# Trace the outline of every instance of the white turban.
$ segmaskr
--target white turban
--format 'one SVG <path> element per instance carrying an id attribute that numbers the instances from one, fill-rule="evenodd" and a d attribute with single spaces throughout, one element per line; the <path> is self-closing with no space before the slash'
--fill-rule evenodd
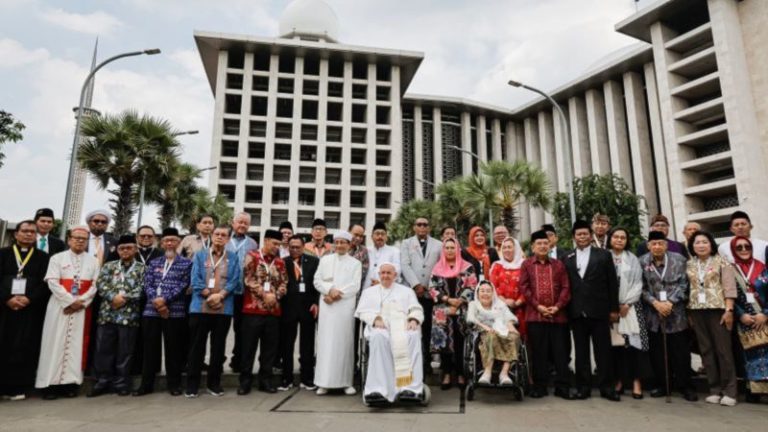
<path id="1" fill-rule="evenodd" d="M 94 210 L 87 214 L 85 218 L 86 223 L 90 223 L 91 219 L 96 215 L 100 215 L 104 216 L 107 220 L 107 224 L 111 223 L 111 218 L 109 212 L 105 210 L 101 209 L 97 209 L 99 210 Z"/>
<path id="2" fill-rule="evenodd" d="M 350 242 L 352 241 L 352 236 L 349 232 L 341 230 L 343 231 L 341 231 L 336 232 L 333 236 L 333 240 L 335 241 L 339 239 L 342 239 L 347 241 Z"/>

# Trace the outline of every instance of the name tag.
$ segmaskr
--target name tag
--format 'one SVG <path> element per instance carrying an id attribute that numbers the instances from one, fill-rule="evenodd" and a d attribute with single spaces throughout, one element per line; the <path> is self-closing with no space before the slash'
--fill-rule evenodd
<path id="1" fill-rule="evenodd" d="M 159 286 L 156 290 L 156 297 L 161 297 L 162 295 L 162 291 L 160 287 Z"/>
<path id="2" fill-rule="evenodd" d="M 306 291 L 306 286 L 304 282 L 300 282 L 302 283 L 299 283 L 299 292 L 301 293 L 305 293 Z"/>
<path id="3" fill-rule="evenodd" d="M 13 279 L 11 293 L 11 295 L 25 295 L 26 293 L 26 287 L 27 279 L 23 278 L 16 278 L 18 279 Z"/>
<path id="4" fill-rule="evenodd" d="M 706 295 L 704 292 L 700 292 L 698 293 L 698 297 L 697 299 L 699 304 L 706 304 Z"/>
<path id="5" fill-rule="evenodd" d="M 746 293 L 747 302 L 750 303 L 755 303 L 755 297 L 754 293 Z"/>
<path id="6" fill-rule="evenodd" d="M 216 279 L 212 278 L 208 280 L 208 288 L 211 289 L 215 288 L 215 280 Z"/>
<path id="7" fill-rule="evenodd" d="M 263 288 L 264 292 L 270 292 L 271 290 L 271 286 L 270 282 L 266 282 L 263 284 Z"/>
<path id="8" fill-rule="evenodd" d="M 664 302 L 667 301 L 667 292 L 665 291 L 660 291 L 659 293 L 659 297 L 660 301 Z"/>

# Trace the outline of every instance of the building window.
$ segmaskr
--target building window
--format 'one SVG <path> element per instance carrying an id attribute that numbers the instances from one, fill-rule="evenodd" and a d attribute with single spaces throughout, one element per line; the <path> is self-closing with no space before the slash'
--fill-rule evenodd
<path id="1" fill-rule="evenodd" d="M 317 141 L 318 129 L 316 125 L 302 124 L 301 127 L 301 139 L 305 141 Z"/>
<path id="2" fill-rule="evenodd" d="M 342 127 L 334 126 L 327 126 L 326 131 L 326 141 L 333 142 L 342 142 Z"/>
<path id="3" fill-rule="evenodd" d="M 341 192 L 340 190 L 326 189 L 325 192 L 325 205 L 333 207 L 340 207 L 340 200 Z"/>
<path id="4" fill-rule="evenodd" d="M 378 171 L 376 173 L 376 186 L 379 187 L 389 187 L 390 185 L 390 173 L 386 172 Z"/>
<path id="5" fill-rule="evenodd" d="M 389 101 L 390 99 L 391 87 L 389 86 L 377 86 L 376 91 L 376 99 L 379 101 Z"/>
<path id="6" fill-rule="evenodd" d="M 390 108 L 386 106 L 376 106 L 376 123 L 382 125 L 386 125 L 390 123 Z"/>
<path id="7" fill-rule="evenodd" d="M 318 118 L 318 102 L 313 100 L 303 100 L 302 103 L 302 119 L 317 120 Z"/>
<path id="8" fill-rule="evenodd" d="M 315 218 L 313 211 L 305 211 L 299 210 L 297 216 L 297 226 L 301 228 L 310 228 Z"/>
<path id="9" fill-rule="evenodd" d="M 265 156 L 265 144 L 261 142 L 249 142 L 248 151 L 248 158 L 255 159 L 263 159 Z"/>
<path id="10" fill-rule="evenodd" d="M 340 212 L 326 212 L 324 218 L 326 222 L 328 229 L 339 229 L 340 223 Z"/>
<path id="11" fill-rule="evenodd" d="M 303 88 L 302 91 L 304 95 L 319 95 L 319 81 L 315 80 L 304 80 L 303 84 Z"/>
<path id="12" fill-rule="evenodd" d="M 284 54 L 279 57 L 279 72 L 284 73 L 293 73 L 295 70 L 295 57 L 292 55 L 288 55 Z"/>
<path id="13" fill-rule="evenodd" d="M 224 135 L 239 135 L 239 130 L 240 124 L 239 120 L 231 119 L 223 119 L 223 131 Z"/>
<path id="14" fill-rule="evenodd" d="M 282 93 L 293 94 L 294 90 L 294 80 L 290 78 L 278 78 L 278 93 Z"/>
<path id="15" fill-rule="evenodd" d="M 389 223 L 391 216 L 392 215 L 386 214 L 376 214 L 375 218 L 376 221 L 380 221 L 385 223 Z"/>
<path id="16" fill-rule="evenodd" d="M 260 209 L 250 208 L 245 208 L 244 211 L 250 214 L 251 217 L 250 226 L 260 226 L 261 224 L 261 211 Z"/>
<path id="17" fill-rule="evenodd" d="M 267 50 L 262 51 L 258 51 L 254 53 L 254 70 L 266 71 L 270 71 L 270 67 L 271 53 Z"/>
<path id="18" fill-rule="evenodd" d="M 271 226 L 277 227 L 281 222 L 288 220 L 288 211 L 280 209 L 274 209 L 271 213 Z"/>
<path id="19" fill-rule="evenodd" d="M 268 101 L 267 97 L 257 96 L 253 96 L 251 99 L 251 115 L 256 116 L 267 116 L 267 111 Z"/>
<path id="20" fill-rule="evenodd" d="M 290 193 L 288 188 L 273 188 L 272 193 L 272 204 L 284 205 L 288 205 Z M 287 214 L 285 218 L 280 221 L 287 219 Z"/>
<path id="21" fill-rule="evenodd" d="M 360 225 L 365 226 L 366 220 L 366 214 L 364 213 L 350 213 L 350 225 Z"/>
<path id="22" fill-rule="evenodd" d="M 274 158 L 278 160 L 291 160 L 291 144 L 275 144 L 275 149 Z"/>
<path id="23" fill-rule="evenodd" d="M 245 200 L 247 203 L 260 204 L 262 203 L 262 187 L 258 186 L 246 186 L 245 191 Z"/>
<path id="24" fill-rule="evenodd" d="M 375 198 L 376 202 L 375 204 L 377 209 L 389 209 L 390 207 L 390 193 L 381 192 L 377 192 Z"/>
<path id="25" fill-rule="evenodd" d="M 264 166 L 260 164 L 247 164 L 246 179 L 250 181 L 259 181 L 263 180 L 264 174 Z"/>
<path id="26" fill-rule="evenodd" d="M 304 58 L 304 75 L 319 75 L 320 69 L 320 61 L 318 56 L 314 55 L 306 55 Z"/>
<path id="27" fill-rule="evenodd" d="M 277 111 L 276 113 L 277 117 L 287 118 L 291 118 L 293 115 L 293 99 L 277 98 Z"/>
<path id="28" fill-rule="evenodd" d="M 366 186 L 366 179 L 367 171 L 363 170 L 351 170 L 350 175 L 350 184 L 354 186 Z"/>
<path id="29" fill-rule="evenodd" d="M 325 183 L 330 184 L 337 185 L 341 183 L 341 170 L 334 168 L 326 168 L 325 171 Z"/>
<path id="30" fill-rule="evenodd" d="M 226 157 L 238 157 L 239 145 L 238 141 L 224 140 L 223 139 L 221 147 L 221 156 Z"/>
<path id="31" fill-rule="evenodd" d="M 237 173 L 237 163 L 231 163 L 221 162 L 219 168 L 219 179 L 236 179 Z"/>
<path id="32" fill-rule="evenodd" d="M 353 79 L 367 79 L 368 73 L 368 63 L 363 60 L 355 60 L 353 63 Z"/>
<path id="33" fill-rule="evenodd" d="M 262 91 L 266 92 L 269 88 L 269 78 L 262 76 L 253 76 L 252 86 L 252 90 L 257 91 Z"/>
<path id="34" fill-rule="evenodd" d="M 350 206 L 357 208 L 365 208 L 366 196 L 366 191 L 350 191 Z"/>
<path id="35" fill-rule="evenodd" d="M 376 144 L 383 145 L 389 145 L 390 143 L 390 131 L 388 130 L 378 129 L 380 130 L 376 130 Z"/>
<path id="36" fill-rule="evenodd" d="M 364 144 L 366 143 L 366 139 L 367 131 L 365 128 L 352 128 L 351 135 L 351 142 L 354 143 L 360 144 Z"/>
<path id="37" fill-rule="evenodd" d="M 292 125 L 288 123 L 276 123 L 275 138 L 282 139 L 292 139 Z"/>
<path id="38" fill-rule="evenodd" d="M 392 67 L 387 63 L 382 63 L 377 65 L 376 78 L 377 81 L 391 81 L 391 73 Z"/>
<path id="39" fill-rule="evenodd" d="M 273 170 L 273 181 L 278 182 L 290 182 L 291 170 L 291 166 L 279 165 L 274 165 Z"/>
<path id="40" fill-rule="evenodd" d="M 244 65 L 244 52 L 239 49 L 232 49 L 228 51 L 228 68 L 239 69 L 243 69 Z"/>
<path id="41" fill-rule="evenodd" d="M 390 151 L 386 150 L 377 150 L 376 155 L 376 164 L 380 166 L 390 166 Z"/>
<path id="42" fill-rule="evenodd" d="M 366 117 L 367 107 L 364 105 L 356 104 L 352 104 L 352 122 L 359 123 L 366 123 Z"/>
<path id="43" fill-rule="evenodd" d="M 367 85 L 363 84 L 353 84 L 352 89 L 352 94 L 354 99 L 367 99 Z"/>
<path id="44" fill-rule="evenodd" d="M 300 205 L 304 205 L 311 206 L 315 205 L 315 189 L 299 189 L 298 200 Z"/>
<path id="45" fill-rule="evenodd" d="M 332 121 L 342 121 L 342 103 L 336 102 L 328 102 L 327 107 L 327 120 Z"/>
<path id="46" fill-rule="evenodd" d="M 249 126 L 249 136 L 254 137 L 262 138 L 266 137 L 266 122 L 262 121 L 250 121 Z"/>
<path id="47" fill-rule="evenodd" d="M 234 202 L 235 200 L 236 189 L 234 185 L 219 185 L 218 189 L 218 193 L 223 196 L 230 202 Z"/>
<path id="48" fill-rule="evenodd" d="M 228 73 L 226 81 L 226 88 L 231 89 L 242 90 L 243 84 L 243 74 L 238 74 Z"/>
<path id="49" fill-rule="evenodd" d="M 339 82 L 329 82 L 328 85 L 328 96 L 331 97 L 343 97 L 343 83 Z"/>
<path id="50" fill-rule="evenodd" d="M 317 148 L 312 145 L 300 145 L 300 161 L 308 161 L 313 162 L 317 160 Z"/>
<path id="51" fill-rule="evenodd" d="M 316 179 L 316 168 L 312 167 L 300 167 L 299 176 L 299 183 L 315 183 Z"/>
<path id="52" fill-rule="evenodd" d="M 351 163 L 354 164 L 362 164 L 362 165 L 366 164 L 366 159 L 367 153 L 365 149 L 358 149 L 354 148 L 352 149 L 351 150 Z"/>
<path id="53" fill-rule="evenodd" d="M 326 147 L 326 163 L 341 163 L 342 159 L 342 149 L 337 147 Z"/>
<path id="54" fill-rule="evenodd" d="M 241 110 L 242 100 L 242 95 L 227 94 L 225 98 L 225 113 L 230 114 L 240 114 Z"/>
<path id="55" fill-rule="evenodd" d="M 338 56 L 332 56 L 329 60 L 328 65 L 329 69 L 328 74 L 332 77 L 344 77 L 344 59 Z"/>

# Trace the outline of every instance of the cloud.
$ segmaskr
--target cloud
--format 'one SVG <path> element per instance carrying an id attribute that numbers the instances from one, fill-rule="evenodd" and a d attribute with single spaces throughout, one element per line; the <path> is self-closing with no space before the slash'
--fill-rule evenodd
<path id="1" fill-rule="evenodd" d="M 86 14 L 79 14 L 65 11 L 61 9 L 49 9 L 42 12 L 40 16 L 43 20 L 72 31 L 89 34 L 98 35 L 107 35 L 111 34 L 116 30 L 125 25 L 117 18 L 103 11 L 98 11 Z"/>
<path id="2" fill-rule="evenodd" d="M 28 50 L 19 42 L 12 39 L 4 38 L 0 40 L 0 60 L 0 68 L 9 68 L 21 66 L 40 61 L 48 58 L 49 53 L 46 49 L 40 48 L 32 50 Z"/>

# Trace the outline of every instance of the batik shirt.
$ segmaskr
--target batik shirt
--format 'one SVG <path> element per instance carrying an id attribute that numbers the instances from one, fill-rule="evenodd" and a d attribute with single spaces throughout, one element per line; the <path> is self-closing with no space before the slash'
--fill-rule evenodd
<path id="1" fill-rule="evenodd" d="M 144 282 L 145 265 L 135 259 L 126 267 L 120 260 L 108 262 L 102 266 L 96 282 L 98 293 L 101 297 L 98 319 L 98 325 L 114 324 L 132 327 L 139 327 L 141 308 L 140 300 Z M 120 293 L 127 302 L 121 307 L 115 310 L 112 306 L 112 300 Z"/>
<path id="2" fill-rule="evenodd" d="M 685 257 L 679 254 L 667 252 L 666 257 L 666 265 L 656 266 L 653 261 L 652 254 L 648 253 L 639 258 L 640 264 L 643 271 L 643 287 L 642 300 L 650 306 L 645 308 L 648 327 L 651 332 L 659 332 L 661 327 L 661 317 L 652 305 L 655 300 L 663 301 L 661 292 L 665 292 L 666 300 L 673 304 L 672 312 L 665 320 L 665 333 L 675 333 L 688 329 L 686 309 L 689 292 L 688 279 L 686 272 L 687 264 Z"/>
<path id="3" fill-rule="evenodd" d="M 165 276 L 163 272 L 167 257 L 163 256 L 150 261 L 145 271 L 144 288 L 147 298 L 147 302 L 145 306 L 143 316 L 148 317 L 160 317 L 153 304 L 154 298 L 163 297 L 168 308 L 170 318 L 182 318 L 186 316 L 186 305 L 184 293 L 190 285 L 192 261 L 177 255 Z"/>

